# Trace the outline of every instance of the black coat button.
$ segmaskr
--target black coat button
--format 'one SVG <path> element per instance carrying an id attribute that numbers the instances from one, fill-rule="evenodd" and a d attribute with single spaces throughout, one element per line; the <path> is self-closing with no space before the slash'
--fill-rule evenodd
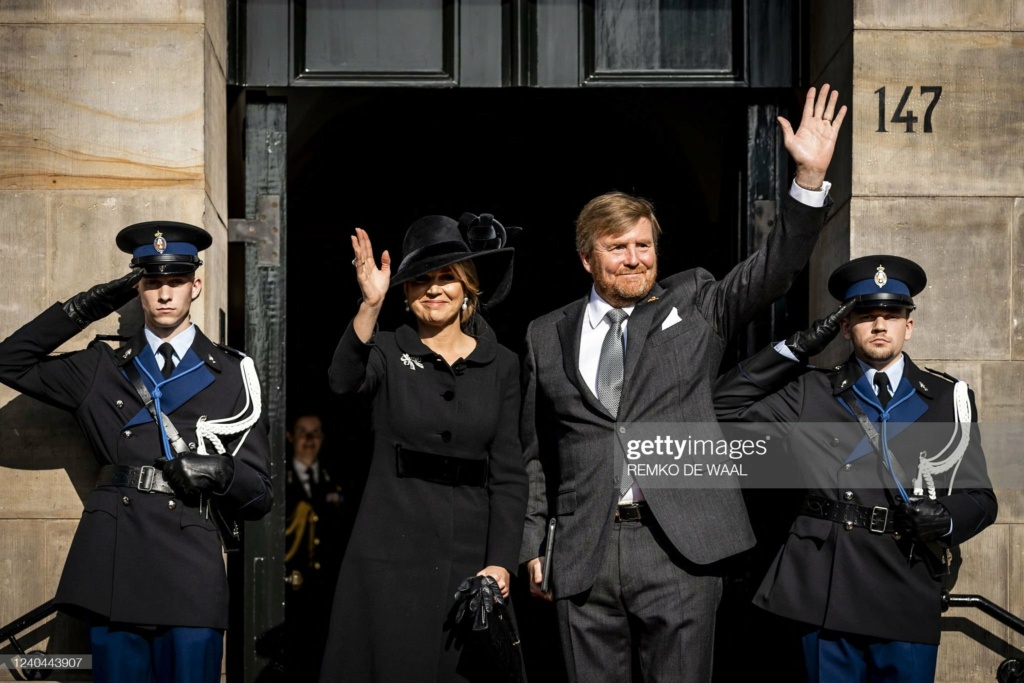
<path id="1" fill-rule="evenodd" d="M 453 391 L 449 389 L 445 391 L 442 395 L 445 401 L 452 401 L 455 395 L 454 391 Z"/>
<path id="2" fill-rule="evenodd" d="M 440 434 L 443 442 L 448 443 L 452 440 L 452 435 L 450 431 L 446 430 Z"/>

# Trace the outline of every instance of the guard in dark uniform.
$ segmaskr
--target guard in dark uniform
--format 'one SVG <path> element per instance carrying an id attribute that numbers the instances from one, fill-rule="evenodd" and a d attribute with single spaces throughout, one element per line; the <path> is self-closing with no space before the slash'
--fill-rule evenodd
<path id="1" fill-rule="evenodd" d="M 855 259 L 834 271 L 828 291 L 844 304 L 835 313 L 772 348 L 765 349 L 719 379 L 714 397 L 719 419 L 783 423 L 787 446 L 808 488 L 797 519 L 754 599 L 757 606 L 803 624 L 803 654 L 809 681 L 835 683 L 850 681 L 921 683 L 934 681 L 940 631 L 941 593 L 951 571 L 952 550 L 994 522 L 998 511 L 980 442 L 974 398 L 966 384 L 940 372 L 919 368 L 902 349 L 914 332 L 913 297 L 925 288 L 926 274 L 916 263 L 896 256 L 878 255 Z M 806 370 L 806 359 L 824 349 L 839 331 L 852 343 L 853 355 L 834 370 Z"/>
<path id="2" fill-rule="evenodd" d="M 211 236 L 200 228 L 176 222 L 156 221 L 126 227 L 116 236 L 118 248 L 132 254 L 130 274 L 53 305 L 0 343 L 0 383 L 74 414 L 102 467 L 96 487 L 89 495 L 55 597 L 62 610 L 85 618 L 90 626 L 95 681 L 211 682 L 220 680 L 224 630 L 228 623 L 228 587 L 222 548 L 235 545 L 241 520 L 262 518 L 272 504 L 267 428 L 262 415 L 259 383 L 250 358 L 212 342 L 190 320 L 190 305 L 202 292 L 199 252 L 211 245 Z M 81 351 L 51 357 L 50 353 L 91 324 L 139 297 L 146 326 L 119 350 L 99 341 Z"/>

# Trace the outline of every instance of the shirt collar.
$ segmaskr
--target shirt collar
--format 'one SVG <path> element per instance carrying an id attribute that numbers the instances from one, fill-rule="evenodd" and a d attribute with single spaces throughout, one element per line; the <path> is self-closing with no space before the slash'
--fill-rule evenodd
<path id="1" fill-rule="evenodd" d="M 605 317 L 610 309 L 615 308 L 602 298 L 596 291 L 596 287 L 592 286 L 590 296 L 587 307 L 587 319 L 591 329 L 595 329 Z M 627 316 L 631 315 L 635 305 L 631 305 L 621 309 L 627 313 Z"/>
<path id="2" fill-rule="evenodd" d="M 900 358 L 883 372 L 889 377 L 890 389 L 894 395 L 902 377 L 905 366 L 905 356 L 901 353 Z M 857 361 L 865 375 L 869 384 L 873 385 L 875 375 L 878 371 L 857 358 Z"/>
<path id="3" fill-rule="evenodd" d="M 191 347 L 195 339 L 196 333 L 196 328 L 194 324 L 190 324 L 189 327 L 169 341 L 174 350 L 174 355 L 180 362 Z M 154 355 L 157 355 L 157 349 L 165 342 L 158 337 L 147 327 L 144 330 L 147 343 Z"/>

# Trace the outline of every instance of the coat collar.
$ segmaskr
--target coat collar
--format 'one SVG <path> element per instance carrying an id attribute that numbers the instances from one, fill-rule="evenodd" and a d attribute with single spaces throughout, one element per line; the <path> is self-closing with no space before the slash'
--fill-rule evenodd
<path id="1" fill-rule="evenodd" d="M 203 333 L 197 325 L 195 328 L 196 334 L 190 350 L 210 369 L 218 373 L 222 371 L 221 362 L 217 359 L 224 354 Z M 114 350 L 116 363 L 120 368 L 132 361 L 136 356 L 146 353 L 152 354 L 146 339 L 144 331 L 140 329 L 130 340 L 126 345 Z"/>
<path id="2" fill-rule="evenodd" d="M 908 355 L 904 353 L 905 366 L 901 382 L 897 390 L 897 394 L 904 385 L 908 384 L 920 395 L 928 399 L 934 399 L 933 385 L 936 379 L 918 367 Z M 852 354 L 843 365 L 837 366 L 836 371 L 832 378 L 832 385 L 833 395 L 838 396 L 855 384 L 865 375 L 854 355 Z"/>
<path id="3" fill-rule="evenodd" d="M 463 360 L 468 364 L 485 365 L 495 360 L 497 349 L 497 341 L 492 329 L 481 318 L 476 324 L 474 337 L 477 343 L 476 348 Z M 409 355 L 424 358 L 433 358 L 438 355 L 423 343 L 415 329 L 408 325 L 401 325 L 394 333 L 395 341 L 401 351 Z"/>

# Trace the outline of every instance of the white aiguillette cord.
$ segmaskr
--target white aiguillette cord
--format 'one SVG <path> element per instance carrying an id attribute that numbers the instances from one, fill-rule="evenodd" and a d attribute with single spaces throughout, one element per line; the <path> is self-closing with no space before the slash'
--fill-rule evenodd
<path id="1" fill-rule="evenodd" d="M 967 384 L 961 380 L 955 382 L 953 396 L 955 421 L 953 433 L 944 448 L 936 456 L 928 457 L 923 453 L 920 457 L 917 477 L 913 480 L 915 496 L 924 496 L 926 488 L 928 497 L 934 500 L 937 494 L 935 489 L 934 476 L 952 470 L 947 495 L 953 492 L 953 482 L 970 441 L 970 426 L 973 419 Z M 959 433 L 959 441 L 950 455 L 943 460 L 944 455 L 957 439 Z"/>
<path id="2" fill-rule="evenodd" d="M 217 454 L 227 454 L 221 438 L 245 432 L 245 434 L 239 441 L 231 455 L 236 455 L 249 431 L 260 418 L 262 405 L 260 385 L 253 360 L 249 357 L 244 357 L 241 361 L 241 371 L 246 398 L 245 404 L 241 411 L 234 416 L 209 421 L 204 415 L 196 423 L 197 451 L 200 455 L 209 455 L 206 444 L 209 440 Z"/>

